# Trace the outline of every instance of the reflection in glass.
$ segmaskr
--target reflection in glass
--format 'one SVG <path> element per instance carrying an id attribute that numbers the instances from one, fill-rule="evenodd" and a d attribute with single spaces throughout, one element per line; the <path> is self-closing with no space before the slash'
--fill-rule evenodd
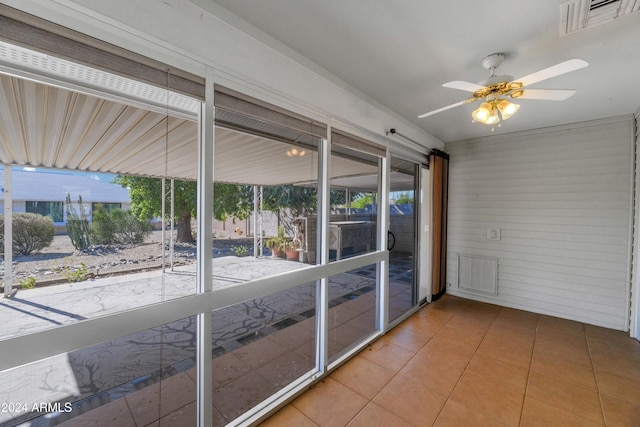
<path id="1" fill-rule="evenodd" d="M 415 164 L 398 158 L 392 158 L 390 184 L 391 191 L 390 196 L 389 257 L 389 321 L 391 322 L 413 307 L 416 303 L 415 257 L 417 235 L 416 230 L 416 213 L 417 205 L 415 197 L 416 193 L 416 171 Z"/>
<path id="2" fill-rule="evenodd" d="M 91 425 L 125 425 L 145 425 L 166 417 L 179 420 L 181 425 L 195 425 L 196 376 L 195 372 L 196 344 L 196 317 L 190 317 L 112 340 L 8 370 L 0 372 L 0 402 L 21 403 L 12 410 L 0 412 L 0 425 L 9 426 L 30 421 L 29 425 L 52 426 L 68 420 L 70 426 Z"/>
<path id="3" fill-rule="evenodd" d="M 376 264 L 357 269 L 329 277 L 329 330 L 328 337 L 329 341 L 328 352 L 330 362 L 337 359 L 340 355 L 376 330 Z"/>
<path id="4" fill-rule="evenodd" d="M 287 127 L 282 124 L 260 120 L 224 105 L 216 107 L 213 228 L 214 232 L 213 257 L 228 257 L 223 261 L 213 260 L 214 288 L 226 285 L 215 282 L 224 277 L 240 282 L 302 267 L 316 263 L 318 156 L 319 138 L 313 135 L 311 123 L 296 121 L 296 127 Z M 227 268 L 228 262 L 249 265 L 245 272 L 252 271 L 238 277 Z M 240 103 L 250 109 L 256 106 L 235 99 L 231 102 L 222 94 L 220 102 Z M 266 268 L 255 269 L 251 267 L 257 259 L 269 260 L 273 263 L 259 263 Z M 275 114 L 268 117 L 287 123 L 286 115 Z"/>
<path id="5" fill-rule="evenodd" d="M 330 196 L 331 210 L 328 234 L 329 255 L 331 260 L 338 260 L 352 256 L 376 251 L 376 243 L 378 200 L 377 196 L 378 186 L 378 158 L 372 155 L 356 151 L 337 145 L 332 148 L 331 162 L 332 166 L 331 192 Z"/>
<path id="6" fill-rule="evenodd" d="M 175 222 L 184 217 L 189 236 L 179 242 L 171 256 L 168 248 L 174 248 L 171 232 L 163 234 L 160 220 L 163 195 L 159 176 L 195 184 L 196 175 L 199 101 L 155 88 L 122 78 L 123 88 L 137 92 L 138 101 L 129 103 L 123 98 L 113 99 L 0 73 L 0 100 L 12 114 L 4 114 L 0 120 L 0 127 L 9 134 L 22 136 L 5 142 L 12 147 L 3 154 L 2 163 L 11 164 L 10 188 L 0 193 L 3 205 L 8 206 L 8 195 L 16 217 L 27 212 L 52 221 L 56 231 L 51 244 L 31 251 L 14 251 L 11 289 L 19 293 L 0 308 L 0 322 L 8 327 L 0 331 L 0 338 L 16 337 L 78 321 L 196 293 L 195 260 L 195 243 L 191 237 L 191 219 L 180 214 L 193 210 L 196 202 L 193 196 L 186 207 L 178 203 L 178 195 L 190 196 L 188 192 L 174 191 Z M 41 230 L 33 228 L 22 233 L 15 227 L 11 241 L 16 245 L 27 236 L 44 234 Z M 37 139 L 47 143 L 37 143 L 27 129 L 39 129 Z M 170 264 L 185 273 L 179 277 L 172 269 L 161 268 Z M 9 168 L 0 173 L 0 186 L 6 187 L 5 176 Z M 167 101 L 163 108 L 158 107 L 159 99 Z M 166 214 L 172 211 L 167 200 Z M 13 88 L 11 94 L 1 88 Z M 2 279 L 8 281 L 3 270 Z"/>
<path id="7" fill-rule="evenodd" d="M 218 310 L 213 312 L 213 347 L 214 425 L 225 425 L 314 368 L 315 364 L 316 294 L 316 283 L 307 283 L 285 291 L 272 294 Z"/>

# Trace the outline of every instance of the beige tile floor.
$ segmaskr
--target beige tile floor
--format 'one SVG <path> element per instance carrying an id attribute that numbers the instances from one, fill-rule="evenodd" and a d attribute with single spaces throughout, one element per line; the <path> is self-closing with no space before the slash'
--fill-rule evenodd
<path id="1" fill-rule="evenodd" d="M 263 426 L 493 426 L 640 426 L 640 344 L 625 333 L 546 316 L 446 296 L 425 307 L 367 348 L 265 422 Z M 214 426 L 225 424 L 301 373 L 291 371 L 291 366 L 311 366 L 313 328 L 298 324 L 214 360 L 215 409 Z M 195 370 L 169 378 L 70 420 L 64 426 L 195 426 Z M 351 306 L 367 299 L 362 297 L 344 304 Z M 356 314 L 363 311 L 354 306 L 350 309 Z"/>
<path id="2" fill-rule="evenodd" d="M 640 427 L 640 344 L 626 333 L 547 316 L 446 296 L 425 307 L 334 372 L 262 424 L 263 427 L 282 426 L 544 426 L 621 426 Z"/>

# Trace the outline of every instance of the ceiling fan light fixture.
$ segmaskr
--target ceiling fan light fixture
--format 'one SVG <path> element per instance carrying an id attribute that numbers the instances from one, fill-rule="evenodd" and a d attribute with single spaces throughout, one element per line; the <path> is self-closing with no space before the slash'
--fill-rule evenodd
<path id="1" fill-rule="evenodd" d="M 497 108 L 493 108 L 490 115 L 483 123 L 488 125 L 492 125 L 496 124 L 500 122 L 500 119 Z"/>
<path id="2" fill-rule="evenodd" d="M 298 150 L 297 148 L 293 148 L 286 151 L 286 155 L 289 157 L 302 157 L 306 155 L 306 151 L 304 150 Z"/>
<path id="3" fill-rule="evenodd" d="M 493 125 L 498 123 L 502 120 L 506 120 L 512 117 L 518 110 L 520 106 L 502 98 L 496 98 L 483 103 L 472 113 L 473 120 L 487 125 Z"/>
<path id="4" fill-rule="evenodd" d="M 506 120 L 510 118 L 519 110 L 520 106 L 519 104 L 515 104 L 505 99 L 502 99 L 497 102 L 497 107 L 501 115 L 503 120 Z"/>
<path id="5" fill-rule="evenodd" d="M 493 109 L 492 105 L 488 102 L 484 102 L 472 113 L 472 117 L 476 122 L 485 123 L 491 117 Z"/>

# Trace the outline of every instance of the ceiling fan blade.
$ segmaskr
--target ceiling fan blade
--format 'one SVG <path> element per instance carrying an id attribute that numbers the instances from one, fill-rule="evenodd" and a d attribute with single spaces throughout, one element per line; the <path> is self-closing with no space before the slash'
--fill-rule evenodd
<path id="1" fill-rule="evenodd" d="M 471 92 L 475 92 L 478 90 L 483 89 L 486 87 L 481 85 L 469 82 L 463 81 L 452 81 L 446 83 L 442 85 L 444 87 L 456 89 Z"/>
<path id="2" fill-rule="evenodd" d="M 576 90 L 548 89 L 525 89 L 512 92 L 512 98 L 517 99 L 551 100 L 558 101 L 566 100 L 567 99 L 576 93 Z M 522 94 L 518 94 L 519 91 Z"/>
<path id="3" fill-rule="evenodd" d="M 571 59 L 539 71 L 528 75 L 513 81 L 522 83 L 523 87 L 548 79 L 573 71 L 586 67 L 589 65 L 586 61 L 579 59 Z"/>
<path id="4" fill-rule="evenodd" d="M 456 107 L 476 100 L 475 98 L 471 98 L 466 100 L 449 105 L 436 110 L 419 115 L 418 118 L 424 118 L 438 113 L 446 110 L 451 109 Z"/>

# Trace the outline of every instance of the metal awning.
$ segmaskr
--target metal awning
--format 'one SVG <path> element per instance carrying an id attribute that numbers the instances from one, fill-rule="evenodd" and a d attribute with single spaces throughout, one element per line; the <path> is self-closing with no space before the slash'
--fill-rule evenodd
<path id="1" fill-rule="evenodd" d="M 197 121 L 165 114 L 82 93 L 2 74 L 0 80 L 0 161 L 7 164 L 119 174 L 196 180 L 197 146 L 198 126 Z M 214 168 L 216 181 L 254 185 L 313 184 L 317 178 L 317 153 L 309 152 L 303 157 L 288 157 L 286 152 L 290 144 L 231 129 L 216 127 L 215 136 L 216 149 Z M 367 175 L 375 173 L 375 167 L 335 156 L 332 163 L 332 177 Z"/>

